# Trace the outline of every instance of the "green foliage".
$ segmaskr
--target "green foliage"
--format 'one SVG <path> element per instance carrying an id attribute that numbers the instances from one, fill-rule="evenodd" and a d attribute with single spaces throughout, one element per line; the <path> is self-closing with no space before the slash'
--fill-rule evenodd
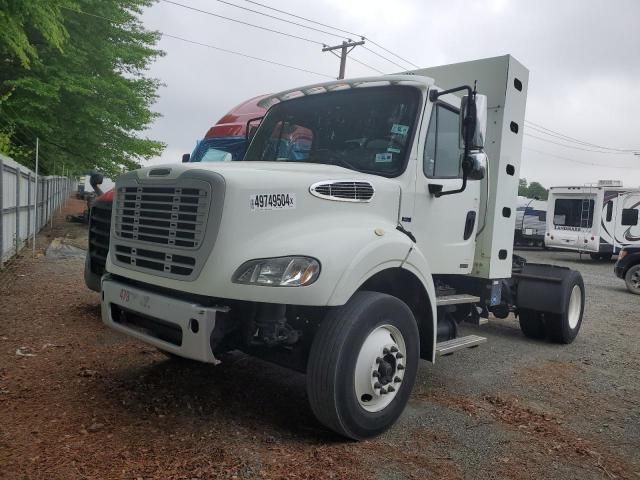
<path id="1" fill-rule="evenodd" d="M 17 58 L 21 65 L 26 68 L 38 57 L 37 43 L 45 43 L 61 51 L 64 43 L 67 39 L 67 34 L 63 24 L 62 7 L 71 3 L 65 0 L 0 0 L 0 49 L 0 55 L 4 58 Z"/>
<path id="2" fill-rule="evenodd" d="M 158 33 L 145 30 L 138 18 L 143 8 L 151 5 L 154 0 L 58 0 L 51 1 L 29 0 L 28 2 L 56 5 L 61 15 L 57 29 L 50 26 L 50 31 L 60 32 L 59 36 L 46 35 L 39 30 L 39 25 L 14 20 L 15 25 L 23 25 L 24 34 L 35 51 L 23 49 L 30 61 L 26 66 L 23 57 L 0 36 L 0 60 L 8 67 L 0 70 L 0 131 L 11 138 L 9 149 L 0 142 L 0 149 L 14 153 L 27 148 L 29 155 L 21 161 L 32 168 L 34 162 L 32 152 L 36 136 L 40 138 L 41 166 L 43 173 L 52 173 L 56 163 L 58 174 L 63 163 L 76 174 L 97 170 L 114 177 L 124 169 L 137 168 L 141 161 L 160 154 L 164 146 L 161 142 L 139 137 L 158 115 L 150 109 L 157 98 L 158 80 L 146 77 L 144 73 L 149 66 L 162 52 L 154 47 L 159 37 Z"/>
<path id="3" fill-rule="evenodd" d="M 538 182 L 532 182 L 529 184 L 525 178 L 521 178 L 519 181 L 518 195 L 523 196 L 529 198 L 537 198 L 541 200 L 547 200 L 548 196 L 548 190 Z"/>

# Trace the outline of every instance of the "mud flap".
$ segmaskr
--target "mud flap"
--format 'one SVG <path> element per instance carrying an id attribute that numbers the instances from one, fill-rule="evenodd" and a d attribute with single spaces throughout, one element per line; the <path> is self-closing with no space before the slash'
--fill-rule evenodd
<path id="1" fill-rule="evenodd" d="M 572 270 L 566 267 L 544 264 L 526 263 L 522 268 L 521 272 L 512 274 L 517 283 L 517 295 L 516 304 L 518 309 L 560 314 L 565 313 L 567 306 L 567 296 L 570 292 L 567 284 L 571 276 Z"/>

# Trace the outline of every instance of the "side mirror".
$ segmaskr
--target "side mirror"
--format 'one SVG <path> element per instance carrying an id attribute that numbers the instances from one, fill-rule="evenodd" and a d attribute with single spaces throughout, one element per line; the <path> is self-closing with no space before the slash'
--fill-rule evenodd
<path id="1" fill-rule="evenodd" d="M 260 117 L 253 118 L 248 120 L 246 124 L 245 137 L 247 144 L 251 141 L 255 134 L 264 116 Z"/>
<path id="2" fill-rule="evenodd" d="M 464 149 L 464 138 L 470 138 L 469 150 L 482 150 L 485 145 L 487 122 L 487 98 L 485 95 L 475 94 L 475 101 L 471 106 L 470 112 L 468 112 L 468 104 L 470 96 L 466 95 L 462 97 L 460 114 L 459 118 L 460 146 Z M 466 137 L 468 128 L 471 129 L 469 137 Z"/>
<path id="3" fill-rule="evenodd" d="M 182 155 L 182 163 L 188 163 L 190 160 L 190 153 L 186 153 Z"/>
<path id="4" fill-rule="evenodd" d="M 462 162 L 462 166 L 463 170 L 466 174 L 468 180 L 481 180 L 486 177 L 487 161 L 487 155 L 483 152 L 478 153 L 470 153 Z"/>

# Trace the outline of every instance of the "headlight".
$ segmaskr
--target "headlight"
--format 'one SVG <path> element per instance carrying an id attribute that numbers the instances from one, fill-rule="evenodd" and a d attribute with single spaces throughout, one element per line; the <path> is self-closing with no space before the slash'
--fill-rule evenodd
<path id="1" fill-rule="evenodd" d="M 237 269 L 232 278 L 233 283 L 273 286 L 304 286 L 309 285 L 315 281 L 318 277 L 320 272 L 320 265 L 318 261 L 309 257 L 293 256 L 272 258 L 251 260 L 246 262 Z"/>

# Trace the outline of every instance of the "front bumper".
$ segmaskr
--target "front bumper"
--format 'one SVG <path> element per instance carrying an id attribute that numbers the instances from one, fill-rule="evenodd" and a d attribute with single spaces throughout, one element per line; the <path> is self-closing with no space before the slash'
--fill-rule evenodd
<path id="1" fill-rule="evenodd" d="M 102 319 L 105 324 L 113 329 L 179 356 L 208 363 L 219 363 L 212 351 L 210 341 L 216 322 L 216 316 L 228 312 L 228 307 L 205 307 L 182 300 L 152 292 L 115 280 L 109 275 L 105 275 L 102 280 Z"/>

